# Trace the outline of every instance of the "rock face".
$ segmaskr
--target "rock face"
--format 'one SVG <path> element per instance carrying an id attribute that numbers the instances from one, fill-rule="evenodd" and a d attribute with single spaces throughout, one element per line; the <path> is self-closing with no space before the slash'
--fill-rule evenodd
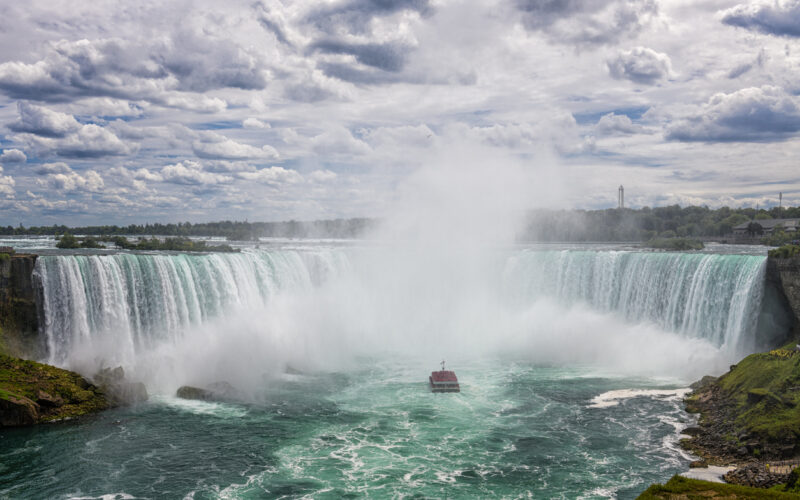
<path id="1" fill-rule="evenodd" d="M 771 286 L 780 291 L 788 306 L 791 310 L 794 316 L 795 326 L 800 324 L 800 258 L 794 258 L 782 259 L 770 257 L 767 262 L 767 274 L 766 276 L 768 288 Z"/>
<path id="2" fill-rule="evenodd" d="M 777 485 L 785 484 L 789 479 L 789 474 L 778 474 L 769 472 L 762 464 L 756 463 L 752 463 L 729 472 L 724 475 L 725 481 L 729 483 L 760 488 L 770 488 Z"/>
<path id="3" fill-rule="evenodd" d="M 47 365 L 0 354 L 0 428 L 8 426 L 20 426 L 71 418 L 100 411 L 109 407 L 109 402 L 100 389 L 87 381 L 79 374 Z"/>
<path id="4" fill-rule="evenodd" d="M 0 351 L 4 350 L 15 355 L 32 358 L 39 357 L 43 350 L 43 346 L 38 337 L 38 308 L 40 292 L 35 283 L 33 273 L 37 256 L 28 254 L 16 254 L 0 253 L 0 331 Z"/>
<path id="5" fill-rule="evenodd" d="M 115 406 L 128 405 L 145 401 L 149 398 L 145 385 L 141 382 L 133 382 L 126 380 L 123 367 L 117 367 L 113 369 L 104 368 L 92 377 L 94 381 L 108 398 L 110 403 Z"/>
<path id="6" fill-rule="evenodd" d="M 200 388 L 192 386 L 182 386 L 177 391 L 177 397 L 185 399 L 208 401 L 230 401 L 242 399 L 239 391 L 229 383 L 224 381 L 220 381 L 209 385 L 205 388 Z"/>

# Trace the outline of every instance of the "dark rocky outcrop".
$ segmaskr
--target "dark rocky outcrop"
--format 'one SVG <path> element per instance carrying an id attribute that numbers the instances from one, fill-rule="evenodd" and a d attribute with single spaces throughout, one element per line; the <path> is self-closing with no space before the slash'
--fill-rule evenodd
<path id="1" fill-rule="evenodd" d="M 770 488 L 777 485 L 782 485 L 787 483 L 789 479 L 789 472 L 784 474 L 771 472 L 762 464 L 758 463 L 751 463 L 726 473 L 723 477 L 725 481 L 731 484 L 735 484 L 759 488 Z"/>
<path id="2" fill-rule="evenodd" d="M 220 381 L 203 388 L 191 386 L 182 386 L 177 391 L 177 397 L 185 399 L 208 401 L 215 401 L 220 402 L 241 400 L 242 396 L 240 392 L 228 382 Z"/>
<path id="3" fill-rule="evenodd" d="M 77 373 L 47 365 L 0 354 L 0 427 L 29 425 L 71 418 L 104 410 L 111 405 L 100 389 L 90 383 Z"/>
<path id="4" fill-rule="evenodd" d="M 0 253 L 0 351 L 23 357 L 36 358 L 42 353 L 42 344 L 38 337 L 40 292 L 35 283 L 33 274 L 37 255 Z"/>
<path id="5" fill-rule="evenodd" d="M 767 279 L 771 280 L 780 286 L 796 318 L 800 319 L 800 258 L 776 258 L 768 257 Z"/>
<path id="6" fill-rule="evenodd" d="M 133 382 L 126 379 L 122 366 L 113 369 L 107 368 L 102 369 L 92 377 L 93 381 L 98 385 L 100 389 L 107 397 L 113 406 L 118 406 L 129 405 L 145 401 L 149 398 L 145 385 L 141 382 Z"/>

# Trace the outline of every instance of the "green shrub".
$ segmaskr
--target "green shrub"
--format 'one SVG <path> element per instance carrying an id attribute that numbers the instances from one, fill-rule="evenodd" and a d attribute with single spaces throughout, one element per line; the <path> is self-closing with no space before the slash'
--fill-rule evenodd
<path id="1" fill-rule="evenodd" d="M 57 248 L 64 249 L 69 249 L 80 248 L 80 244 L 77 238 L 69 233 L 64 233 L 56 245 Z"/>
<path id="2" fill-rule="evenodd" d="M 776 249 L 770 250 L 768 253 L 769 257 L 774 258 L 778 258 L 783 259 L 796 257 L 796 256 L 800 255 L 800 245 L 788 244 L 790 245 L 784 245 Z"/>

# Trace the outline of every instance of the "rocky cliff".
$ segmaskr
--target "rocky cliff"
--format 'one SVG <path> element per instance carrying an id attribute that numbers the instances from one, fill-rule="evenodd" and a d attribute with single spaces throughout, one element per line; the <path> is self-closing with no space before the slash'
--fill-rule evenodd
<path id="1" fill-rule="evenodd" d="M 778 289 L 782 291 L 787 302 L 794 315 L 797 324 L 800 324 L 800 258 L 779 258 L 769 257 L 767 264 L 767 282 L 775 285 Z"/>
<path id="2" fill-rule="evenodd" d="M 18 254 L 0 253 L 0 349 L 15 355 L 28 358 L 38 358 L 42 351 L 42 347 L 38 335 L 40 292 L 35 285 L 33 274 L 37 256 L 30 254 Z"/>

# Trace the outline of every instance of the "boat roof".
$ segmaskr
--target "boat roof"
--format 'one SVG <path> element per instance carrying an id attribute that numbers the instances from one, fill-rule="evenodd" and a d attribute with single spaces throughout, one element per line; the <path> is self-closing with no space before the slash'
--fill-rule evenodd
<path id="1" fill-rule="evenodd" d="M 458 380 L 455 373 L 452 371 L 443 370 L 441 371 L 435 371 L 431 373 L 431 377 L 434 382 L 457 382 Z"/>

